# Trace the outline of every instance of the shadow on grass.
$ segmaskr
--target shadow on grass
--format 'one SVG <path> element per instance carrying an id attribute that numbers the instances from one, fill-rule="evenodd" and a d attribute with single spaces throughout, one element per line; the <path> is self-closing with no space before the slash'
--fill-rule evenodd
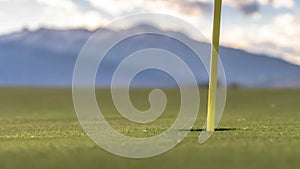
<path id="1" fill-rule="evenodd" d="M 178 131 L 192 131 L 193 132 L 206 131 L 206 129 L 193 128 L 191 129 L 182 129 Z M 240 130 L 237 128 L 219 128 L 215 129 L 215 131 L 227 131 Z"/>

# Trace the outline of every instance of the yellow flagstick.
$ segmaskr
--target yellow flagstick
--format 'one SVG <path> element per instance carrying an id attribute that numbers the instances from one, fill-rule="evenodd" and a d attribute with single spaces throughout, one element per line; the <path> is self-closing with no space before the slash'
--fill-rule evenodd
<path id="1" fill-rule="evenodd" d="M 210 72 L 209 86 L 208 97 L 207 121 L 207 131 L 214 131 L 215 123 L 216 100 L 216 95 L 218 76 L 218 64 L 219 46 L 220 28 L 221 16 L 222 0 L 214 0 L 214 10 L 213 27 L 212 42 L 211 51 Z"/>

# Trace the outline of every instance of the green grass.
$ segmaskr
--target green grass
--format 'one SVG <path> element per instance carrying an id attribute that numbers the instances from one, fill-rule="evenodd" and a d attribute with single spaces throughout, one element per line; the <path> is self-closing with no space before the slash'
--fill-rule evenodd
<path id="1" fill-rule="evenodd" d="M 218 131 L 204 144 L 198 144 L 199 129 L 203 124 L 205 117 L 205 90 L 201 91 L 202 97 L 201 108 L 197 122 L 194 127 L 195 131 L 191 132 L 180 144 L 170 151 L 159 156 L 146 159 L 129 159 L 115 156 L 101 149 L 88 138 L 80 126 L 73 108 L 71 90 L 67 89 L 19 88 L 0 88 L 0 169 L 12 169 L 16 168 L 25 169 L 50 169 L 54 168 L 61 169 L 70 168 L 75 169 L 80 168 L 99 169 L 114 168 L 146 169 L 150 168 L 163 169 L 187 169 L 198 168 L 209 169 L 261 169 L 271 168 L 276 169 L 297 169 L 300 165 L 300 98 L 300 90 L 252 90 L 232 89 L 228 90 L 227 102 L 223 118 L 220 124 L 220 128 L 228 128 L 232 130 Z M 158 121 L 145 125 L 132 123 L 122 118 L 113 107 L 107 90 L 97 90 L 97 98 L 102 100 L 99 104 L 107 119 L 114 128 L 125 134 L 135 137 L 147 137 L 159 134 L 172 124 L 176 116 L 179 103 L 178 92 L 170 90 L 166 91 L 169 100 L 166 112 Z M 132 92 L 132 102 L 137 108 L 144 110 L 148 107 L 147 96 L 148 90 L 138 90 Z"/>

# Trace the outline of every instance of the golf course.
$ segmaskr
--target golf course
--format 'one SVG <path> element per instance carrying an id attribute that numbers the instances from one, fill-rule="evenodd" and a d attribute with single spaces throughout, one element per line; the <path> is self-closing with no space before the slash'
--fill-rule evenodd
<path id="1" fill-rule="evenodd" d="M 186 138 L 173 149 L 161 155 L 145 159 L 131 159 L 116 156 L 105 151 L 93 142 L 85 133 L 81 127 L 74 110 L 72 99 L 72 90 L 68 88 L 34 88 L 0 87 L 0 169 L 62 169 L 66 168 L 79 169 L 85 168 L 92 169 L 114 169 L 118 168 L 139 169 L 202 169 L 269 169 L 297 169 L 300 165 L 299 157 L 300 153 L 300 89 L 227 89 L 227 101 L 223 116 L 218 129 L 209 140 L 200 145 L 198 138 L 206 117 L 207 89 L 200 89 L 201 100 L 199 114 L 193 128 Z M 179 92 L 174 89 L 166 89 L 165 92 L 169 102 L 164 113 L 157 121 L 147 124 L 137 124 L 124 119 L 115 109 L 111 99 L 110 90 L 104 89 L 97 89 L 96 94 L 99 106 L 108 122 L 119 132 L 132 137 L 149 137 L 159 134 L 171 126 L 177 115 L 180 104 Z M 137 89 L 131 91 L 130 95 L 132 103 L 137 109 L 145 110 L 149 107 L 148 96 L 150 89 Z"/>

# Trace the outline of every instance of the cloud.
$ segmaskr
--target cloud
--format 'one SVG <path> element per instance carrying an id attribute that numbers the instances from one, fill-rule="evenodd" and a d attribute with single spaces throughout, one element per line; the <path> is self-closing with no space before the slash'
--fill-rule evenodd
<path id="1" fill-rule="evenodd" d="M 211 33 L 211 24 L 212 0 L 131 0 L 130 2 L 123 0 L 107 0 L 103 1 L 97 0 L 20 0 L 16 1 L 0 0 L 0 20 L 4 23 L 0 30 L 2 33 L 20 29 L 25 26 L 34 29 L 41 27 L 66 28 L 83 27 L 93 29 L 105 25 L 110 21 L 119 17 L 140 12 L 154 12 L 163 13 L 178 17 L 187 21 L 200 28 L 209 37 Z M 269 21 L 256 24 L 252 22 L 246 25 L 241 25 L 234 20 L 230 21 L 229 27 L 223 23 L 223 27 L 222 40 L 224 45 L 245 49 L 251 51 L 255 51 L 279 56 L 288 61 L 292 61 L 300 64 L 300 49 L 297 44 L 300 44 L 299 36 L 300 38 L 300 19 L 296 17 L 296 14 L 280 14 Z M 224 5 L 237 9 L 246 15 L 253 15 L 259 13 L 262 6 L 271 6 L 275 8 L 294 8 L 296 5 L 295 0 L 224 0 Z"/>
<path id="2" fill-rule="evenodd" d="M 259 5 L 258 3 L 254 1 L 253 3 L 246 4 L 242 4 L 242 5 L 238 7 L 240 11 L 241 11 L 245 14 L 247 15 L 255 13 L 259 11 Z"/>
<path id="3" fill-rule="evenodd" d="M 270 5 L 276 8 L 291 8 L 295 7 L 296 4 L 295 0 L 256 0 L 262 5 Z"/>
<path id="4" fill-rule="evenodd" d="M 180 18 L 189 22 L 194 25 L 201 25 L 199 24 L 205 25 L 204 24 L 206 17 L 211 15 L 212 7 L 211 1 L 193 0 L 133 0 L 128 3 L 128 1 L 120 0 L 98 1 L 100 0 L 86 0 L 95 8 L 97 8 L 97 11 L 103 14 L 107 19 L 111 20 L 120 17 L 137 13 L 148 12 L 152 12 L 161 13 L 174 16 Z"/>
<path id="5" fill-rule="evenodd" d="M 195 10 L 202 11 L 210 11 L 211 9 L 211 2 L 209 2 L 198 0 L 150 0 L 152 1 L 146 0 L 133 0 L 128 3 L 127 1 L 121 0 L 112 0 L 106 1 L 92 0 L 88 0 L 89 2 L 97 8 L 111 13 L 115 15 L 121 14 L 135 9 L 138 8 L 146 10 L 150 10 L 154 11 L 156 10 L 160 10 L 160 8 L 169 8 L 176 7 L 172 10 L 179 10 L 185 13 L 190 13 Z M 161 6 L 156 6 L 159 5 Z"/>
<path id="6" fill-rule="evenodd" d="M 232 25 L 232 27 L 228 29 L 224 30 L 223 39 L 224 45 L 227 45 L 248 50 L 249 51 L 255 51 L 258 53 L 266 53 L 275 56 L 277 56 L 287 61 L 295 63 L 300 65 L 300 50 L 299 46 L 300 42 L 300 29 L 298 29 L 300 26 L 300 18 L 297 17 L 289 13 L 285 13 L 287 14 L 282 14 L 275 17 L 268 23 L 258 25 L 254 24 L 243 27 L 236 25 Z"/>
<path id="7" fill-rule="evenodd" d="M 243 13 L 247 15 L 249 15 L 253 14 L 257 12 L 259 12 L 260 4 L 255 0 L 224 0 L 224 4 L 231 7 L 235 8 L 239 10 Z"/>
<path id="8" fill-rule="evenodd" d="M 265 6 L 267 5 L 271 6 L 275 8 L 292 8 L 296 6 L 295 0 L 224 0 L 224 4 L 231 7 L 235 8 L 239 10 L 243 13 L 247 15 L 251 15 L 260 12 L 260 10 L 261 6 Z"/>
<path id="9" fill-rule="evenodd" d="M 91 29 L 95 29 L 97 27 L 105 25 L 110 21 L 123 16 L 143 12 L 155 12 L 168 14 L 186 20 L 194 25 L 198 25 L 204 20 L 206 15 L 210 15 L 211 7 L 211 2 L 204 2 L 197 0 L 131 0 L 130 2 L 122 0 L 107 0 L 103 1 L 97 0 L 20 0 L 16 1 L 0 0 L 0 17 L 1 21 L 7 23 L 1 27 L 0 33 L 19 30 L 23 27 L 27 27 L 30 29 L 36 29 L 40 27 L 65 28 L 76 27 L 83 27 Z"/>
<path id="10" fill-rule="evenodd" d="M 130 11 L 131 11 L 137 6 L 141 3 L 140 2 L 139 0 L 132 0 L 130 3 L 126 1 L 122 0 L 107 0 L 103 1 L 95 0 L 88 0 L 89 3 L 93 6 L 99 10 L 100 10 L 112 16 L 118 16 Z"/>
<path id="11" fill-rule="evenodd" d="M 293 15 L 289 14 L 286 14 L 277 16 L 269 21 L 270 22 L 249 25 L 235 25 L 228 30 L 223 30 L 223 44 L 248 50 L 252 52 L 263 53 L 280 57 L 288 61 L 293 61 L 293 63 L 300 64 L 300 48 L 296 45 L 300 43 L 299 36 L 300 38 L 300 30 L 296 29 L 300 27 L 300 20 Z M 210 15 L 212 11 L 212 0 L 155 0 L 133 0 L 130 4 L 125 1 L 119 0 L 112 0 L 108 2 L 103 2 L 95 0 L 89 0 L 95 7 L 109 13 L 114 17 L 132 12 L 147 12 L 152 11 L 169 14 L 187 20 L 195 25 L 199 25 L 200 20 L 203 19 L 206 14 Z M 295 7 L 295 0 L 284 0 L 286 1 L 278 0 L 224 0 L 224 5 L 237 9 L 244 14 L 247 15 L 255 16 L 260 13 L 261 6 L 271 6 L 275 8 L 291 8 Z M 112 8 L 115 10 L 110 10 Z"/>
<path id="12" fill-rule="evenodd" d="M 212 11 L 212 4 L 209 2 L 193 0 L 181 1 L 183 0 L 169 0 L 170 6 L 171 4 L 175 5 L 185 13 L 190 13 L 191 11 L 198 10 L 200 12 L 204 13 L 208 13 Z"/>
<path id="13" fill-rule="evenodd" d="M 146 0 L 133 0 L 128 3 L 128 1 L 120 0 L 98 1 L 100 0 L 88 0 L 90 3 L 92 5 L 98 9 L 107 13 L 114 17 L 119 16 L 126 14 L 130 12 L 132 13 L 137 12 L 150 12 L 148 11 L 154 12 L 169 13 L 184 15 L 189 16 L 197 14 L 204 14 L 211 11 L 211 2 L 207 2 L 199 0 L 150 0 L 152 1 Z"/>
<path id="14" fill-rule="evenodd" d="M 73 0 L 50 0 L 52 1 L 46 0 L 37 0 L 37 2 L 45 5 L 50 7 L 59 8 L 67 10 L 72 10 L 76 8 L 75 4 L 71 1 Z"/>
<path id="15" fill-rule="evenodd" d="M 94 29 L 100 26 L 100 25 L 104 25 L 107 21 L 100 13 L 94 10 L 82 10 L 82 8 L 72 0 L 37 0 L 37 3 L 41 4 L 44 8 L 43 13 L 40 14 L 40 18 L 37 18 L 38 21 L 40 25 L 48 26 L 53 27 L 60 27 L 64 28 L 69 27 L 85 27 L 90 29 Z"/>

